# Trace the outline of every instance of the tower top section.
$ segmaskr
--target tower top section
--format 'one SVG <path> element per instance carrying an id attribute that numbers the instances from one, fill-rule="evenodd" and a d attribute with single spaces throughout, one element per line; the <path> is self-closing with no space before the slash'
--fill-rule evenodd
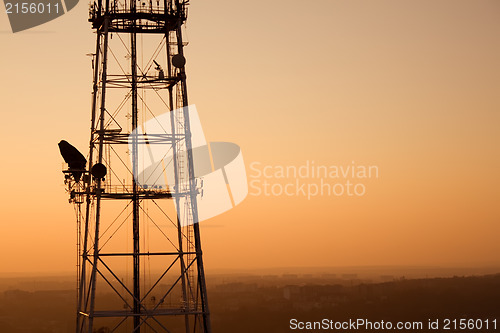
<path id="1" fill-rule="evenodd" d="M 99 30 L 107 17 L 108 21 L 108 32 L 137 33 L 164 33 L 174 30 L 185 22 L 187 15 L 187 10 L 188 0 L 95 0 L 90 3 L 89 12 L 89 22 L 91 22 L 93 28 Z"/>

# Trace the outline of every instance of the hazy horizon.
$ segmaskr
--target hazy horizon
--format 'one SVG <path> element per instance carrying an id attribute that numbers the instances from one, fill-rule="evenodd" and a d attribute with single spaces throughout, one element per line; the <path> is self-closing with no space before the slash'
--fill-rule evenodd
<path id="1" fill-rule="evenodd" d="M 344 266 L 313 266 L 281 267 L 241 268 L 208 268 L 205 272 L 209 275 L 231 275 L 235 274 L 252 275 L 275 274 L 279 275 L 286 274 L 308 274 L 347 273 L 359 272 L 373 274 L 383 274 L 389 271 L 405 272 L 416 272 L 423 273 L 427 272 L 430 274 L 438 272 L 447 272 L 447 274 L 454 274 L 454 272 L 461 272 L 461 274 L 470 275 L 478 274 L 478 272 L 485 272 L 479 274 L 493 274 L 500 273 L 500 265 L 493 265 L 465 265 L 461 266 L 451 265 L 447 266 L 433 265 L 422 266 L 404 265 L 390 265 Z M 8 272 L 0 272 L 0 278 L 31 277 L 39 277 L 43 278 L 71 276 L 72 277 L 76 276 L 76 271 L 34 271 L 18 272 L 14 271 Z M 159 270 L 154 271 L 159 273 Z"/>

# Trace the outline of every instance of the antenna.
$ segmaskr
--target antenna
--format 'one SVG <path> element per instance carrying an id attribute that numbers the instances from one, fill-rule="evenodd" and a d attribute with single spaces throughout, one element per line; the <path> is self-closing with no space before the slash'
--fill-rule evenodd
<path id="1" fill-rule="evenodd" d="M 158 79 L 162 80 L 163 78 L 164 80 L 164 72 L 162 68 L 156 61 L 157 60 L 153 60 L 153 61 L 156 66 L 155 70 L 156 69 L 159 73 L 158 74 Z"/>

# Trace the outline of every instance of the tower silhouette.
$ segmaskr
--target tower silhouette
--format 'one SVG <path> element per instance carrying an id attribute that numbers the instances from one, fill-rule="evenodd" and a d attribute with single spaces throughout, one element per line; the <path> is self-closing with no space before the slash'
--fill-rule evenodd
<path id="1" fill-rule="evenodd" d="M 100 0 L 90 5 L 89 19 L 96 34 L 96 50 L 92 55 L 93 81 L 89 150 L 86 164 L 75 164 L 64 171 L 67 188 L 77 216 L 78 242 L 78 272 L 76 332 L 211 332 L 201 245 L 196 197 L 200 189 L 194 176 L 190 114 L 187 93 L 183 33 L 183 27 L 187 17 L 187 1 L 171 0 Z M 171 160 L 161 160 L 144 176 L 145 154 L 159 151 L 170 154 Z M 161 132 L 148 133 L 148 128 L 141 125 L 166 112 L 170 121 Z M 173 178 L 168 183 L 163 180 L 166 168 L 173 170 Z"/>

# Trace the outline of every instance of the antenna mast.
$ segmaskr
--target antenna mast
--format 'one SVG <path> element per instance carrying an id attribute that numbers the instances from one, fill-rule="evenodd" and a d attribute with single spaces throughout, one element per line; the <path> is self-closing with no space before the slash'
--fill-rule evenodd
<path id="1" fill-rule="evenodd" d="M 182 29 L 187 17 L 187 0 L 99 0 L 90 5 L 89 19 L 96 34 L 96 50 L 92 60 L 94 64 L 90 139 L 87 169 L 83 170 L 81 180 L 73 177 L 69 170 L 65 171 L 70 199 L 77 207 L 79 236 L 78 289 L 76 333 L 108 332 L 211 332 L 196 197 L 198 193 L 193 164 L 190 116 L 188 102 Z M 150 172 L 146 181 L 142 172 L 148 156 L 144 151 L 151 153 L 167 145 L 166 153 L 173 152 L 172 166 L 163 160 L 155 164 L 158 169 Z M 143 124 L 168 111 L 170 119 L 161 133 L 150 133 Z M 166 168 L 172 168 L 175 186 L 171 187 L 163 180 Z"/>

